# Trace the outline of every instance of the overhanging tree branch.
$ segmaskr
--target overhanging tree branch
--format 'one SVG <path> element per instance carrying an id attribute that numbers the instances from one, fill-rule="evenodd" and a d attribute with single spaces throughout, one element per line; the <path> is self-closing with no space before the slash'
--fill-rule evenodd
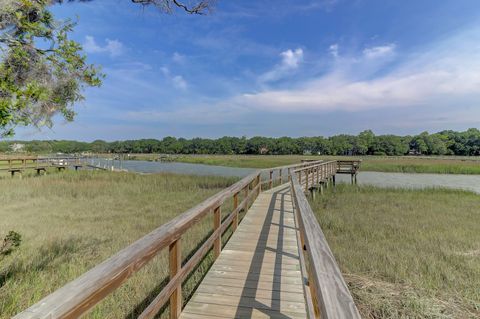
<path id="1" fill-rule="evenodd" d="M 186 12 L 190 14 L 196 14 L 203 15 L 212 9 L 214 1 L 210 0 L 203 0 L 194 5 L 190 7 L 181 2 L 177 0 L 132 0 L 133 4 L 134 3 L 145 5 L 154 5 L 162 8 L 167 12 L 172 12 L 172 5 L 182 9 Z"/>

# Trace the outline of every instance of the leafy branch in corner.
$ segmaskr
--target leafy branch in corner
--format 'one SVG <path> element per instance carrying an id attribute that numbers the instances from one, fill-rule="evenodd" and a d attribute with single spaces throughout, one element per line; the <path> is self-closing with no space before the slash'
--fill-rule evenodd
<path id="1" fill-rule="evenodd" d="M 73 107 L 75 103 L 84 99 L 83 92 L 87 86 L 100 86 L 104 76 L 98 67 L 87 63 L 80 44 L 68 38 L 76 24 L 73 20 L 57 21 L 49 9 L 50 5 L 76 1 L 74 0 L 0 0 L 0 137 L 10 136 L 14 135 L 14 128 L 19 125 L 25 126 L 32 125 L 37 127 L 52 126 L 53 115 L 60 114 L 68 121 L 73 121 L 75 114 Z M 191 14 L 205 14 L 212 8 L 214 0 L 203 0 L 195 2 L 190 7 L 179 0 L 131 0 L 131 2 L 142 5 L 152 5 L 166 13 L 172 13 L 176 8 Z M 81 3 L 91 0 L 76 0 Z"/>
<path id="2" fill-rule="evenodd" d="M 57 21 L 47 8 L 51 1 L 44 0 L 22 0 L 18 1 L 0 0 L 0 52 L 1 56 L 0 71 L 0 135 L 7 136 L 12 135 L 14 127 L 18 125 L 51 126 L 53 116 L 59 112 L 68 121 L 72 121 L 75 114 L 73 110 L 74 103 L 83 99 L 82 90 L 87 86 L 100 86 L 102 76 L 97 67 L 86 63 L 86 57 L 82 54 L 82 46 L 68 37 L 76 24 L 71 20 Z"/>

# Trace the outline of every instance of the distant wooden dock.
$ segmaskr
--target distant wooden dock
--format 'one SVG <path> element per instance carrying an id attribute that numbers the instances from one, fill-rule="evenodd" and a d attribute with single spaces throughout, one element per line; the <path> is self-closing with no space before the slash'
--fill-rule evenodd
<path id="1" fill-rule="evenodd" d="M 157 296 L 137 318 L 154 318 L 165 305 L 169 304 L 170 318 L 197 319 L 216 318 L 347 318 L 361 318 L 345 281 L 306 197 L 309 192 L 317 192 L 320 184 L 326 187 L 335 187 L 335 176 L 346 164 L 335 161 L 317 161 L 257 171 L 211 197 L 148 234 L 105 261 L 14 317 L 18 319 L 63 318 L 79 318 L 117 288 L 163 250 L 168 250 L 170 279 Z M 188 259 L 182 260 L 182 235 L 194 225 L 209 214 L 213 214 L 212 233 Z M 182 283 L 211 250 L 216 260 L 189 301 L 183 305 Z M 222 219 L 222 206 L 231 199 L 234 208 Z M 222 234 L 231 227 L 233 234 L 222 250 Z M 241 211 L 248 211 L 241 221 Z"/>
<path id="2" fill-rule="evenodd" d="M 101 166 L 100 164 L 96 164 L 90 159 L 86 157 L 68 156 L 64 156 L 62 157 L 16 157 L 0 158 L 0 172 L 5 171 L 11 174 L 12 178 L 16 174 L 22 175 L 22 173 L 29 170 L 34 171 L 39 175 L 42 173 L 46 173 L 47 169 L 56 169 L 59 171 L 69 168 L 77 170 L 83 168 L 107 170 L 107 166 Z"/>

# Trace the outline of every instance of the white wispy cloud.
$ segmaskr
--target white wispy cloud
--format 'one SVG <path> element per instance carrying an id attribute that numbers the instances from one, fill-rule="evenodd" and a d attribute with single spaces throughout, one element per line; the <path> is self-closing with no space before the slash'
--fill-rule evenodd
<path id="1" fill-rule="evenodd" d="M 281 60 L 272 70 L 282 70 L 281 77 L 286 76 L 296 70 L 299 74 L 297 83 L 285 90 L 271 82 L 273 88 L 260 85 L 232 96 L 206 102 L 197 97 L 178 105 L 174 109 L 160 111 L 154 106 L 141 110 L 128 113 L 128 118 L 149 122 L 172 122 L 193 125 L 201 119 L 202 123 L 214 125 L 218 123 L 239 123 L 246 119 L 253 122 L 261 114 L 270 113 L 271 118 L 292 115 L 310 119 L 321 114 L 327 116 L 336 112 L 348 112 L 355 116 L 362 114 L 379 114 L 379 123 L 373 124 L 388 127 L 408 127 L 408 122 L 414 127 L 424 127 L 423 123 L 432 127 L 444 128 L 449 126 L 474 125 L 480 121 L 480 110 L 477 106 L 480 99 L 480 33 L 480 29 L 474 29 L 412 51 L 402 52 L 393 44 L 370 47 L 351 55 L 342 54 L 328 65 L 323 72 L 311 75 L 307 78 L 300 67 L 303 60 L 303 50 L 286 50 L 280 56 Z M 162 72 L 171 79 L 174 77 L 166 67 Z M 400 112 L 403 116 L 387 118 Z"/>
<path id="2" fill-rule="evenodd" d="M 168 67 L 165 66 L 160 68 L 160 69 L 166 78 L 170 80 L 173 86 L 178 89 L 185 90 L 188 88 L 188 84 L 186 80 L 180 75 L 173 75 Z"/>
<path id="3" fill-rule="evenodd" d="M 395 55 L 395 44 L 366 48 L 361 54 L 337 62 L 327 74 L 306 80 L 297 87 L 289 89 L 268 89 L 253 93 L 240 95 L 232 99 L 233 103 L 275 112 L 326 111 L 338 110 L 355 111 L 379 108 L 443 105 L 458 106 L 460 99 L 480 97 L 480 34 L 477 29 L 463 33 L 415 52 L 403 55 L 402 60 L 395 60 L 396 67 L 385 67 L 385 62 L 380 61 L 372 64 L 372 60 L 379 60 L 383 57 Z M 368 68 L 368 74 L 362 73 Z"/>
<path id="4" fill-rule="evenodd" d="M 330 45 L 328 50 L 331 55 L 336 58 L 337 56 L 338 58 L 339 50 L 339 45 L 335 43 L 335 44 Z"/>
<path id="5" fill-rule="evenodd" d="M 363 51 L 364 56 L 371 59 L 379 58 L 392 55 L 394 53 L 396 46 L 395 44 L 387 44 L 387 45 L 371 47 L 369 48 L 365 48 Z"/>
<path id="6" fill-rule="evenodd" d="M 120 55 L 124 52 L 125 47 L 120 41 L 116 40 L 111 40 L 106 38 L 104 47 L 98 44 L 93 36 L 87 35 L 83 44 L 83 49 L 88 53 L 107 53 L 113 57 Z"/>
<path id="7" fill-rule="evenodd" d="M 174 52 L 172 56 L 172 60 L 177 63 L 180 64 L 182 64 L 186 62 L 186 56 L 177 52 Z"/>
<path id="8" fill-rule="evenodd" d="M 184 78 L 182 76 L 178 75 L 177 75 L 172 78 L 172 80 L 173 84 L 176 88 L 184 90 L 187 89 L 188 85 Z"/>
<path id="9" fill-rule="evenodd" d="M 297 69 L 303 60 L 304 53 L 302 48 L 298 48 L 294 50 L 289 49 L 280 53 L 281 63 L 276 65 L 269 71 L 263 74 L 259 78 L 259 82 L 262 83 L 276 81 L 284 77 L 289 74 L 293 71 Z"/>

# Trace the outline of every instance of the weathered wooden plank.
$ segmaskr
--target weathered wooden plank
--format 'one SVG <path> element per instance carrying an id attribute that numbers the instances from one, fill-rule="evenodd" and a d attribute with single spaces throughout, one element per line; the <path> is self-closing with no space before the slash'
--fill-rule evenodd
<path id="1" fill-rule="evenodd" d="M 283 284 L 277 287 L 271 282 L 267 281 L 246 280 L 242 279 L 229 278 L 225 278 L 213 276 L 207 278 L 208 274 L 204 279 L 204 282 L 211 285 L 221 285 L 242 288 L 248 288 L 268 290 L 283 291 L 294 292 L 303 294 L 302 286 L 296 283 L 288 284 Z"/>
<path id="2" fill-rule="evenodd" d="M 273 265 L 269 267 L 264 267 L 248 268 L 248 273 L 253 274 L 270 274 L 281 273 L 281 277 L 290 277 L 301 278 L 301 272 L 295 268 L 292 270 L 284 269 L 280 266 L 276 267 L 277 266 Z M 216 264 L 211 267 L 210 271 L 237 272 L 241 273 L 246 272 L 245 265 L 232 264 L 224 265 L 226 264 Z"/>
<path id="3" fill-rule="evenodd" d="M 284 274 L 266 273 L 255 274 L 254 278 L 259 282 L 263 281 L 269 283 L 281 283 L 287 285 L 302 285 L 303 283 L 302 278 L 298 276 L 296 277 L 282 276 Z M 210 270 L 206 276 L 204 280 L 208 280 L 210 278 L 224 279 L 225 278 L 231 279 L 246 280 L 250 279 L 251 273 L 249 272 L 236 272 L 230 271 Z"/>
<path id="4" fill-rule="evenodd" d="M 235 296 L 201 292 L 197 292 L 195 295 L 195 302 L 200 303 L 220 305 L 239 307 L 245 307 L 271 310 L 273 309 L 281 313 L 290 312 L 306 315 L 305 305 L 304 301 L 296 302 L 276 299 L 272 300 L 271 296 L 257 297 Z"/>
<path id="5" fill-rule="evenodd" d="M 225 316 L 229 318 L 250 318 L 254 319 L 259 318 L 281 319 L 292 318 L 305 318 L 305 314 L 301 313 L 287 312 L 282 312 L 274 310 L 260 308 L 260 303 L 258 308 L 244 307 L 239 307 L 202 303 L 198 303 L 191 300 L 189 308 L 184 310 L 184 313 L 194 314 L 209 315 L 215 318 L 219 313 L 221 316 Z"/>
<path id="6" fill-rule="evenodd" d="M 281 262 L 277 260 L 273 259 L 269 260 L 264 259 L 262 260 L 244 260 L 240 259 L 234 260 L 229 260 L 231 259 L 225 260 L 219 259 L 214 263 L 220 265 L 226 265 L 228 266 L 233 264 L 245 267 L 252 269 L 255 267 L 261 267 L 259 268 L 265 267 L 273 269 L 273 267 L 279 267 L 285 270 L 300 270 L 299 263 L 294 260 L 290 260 L 292 259 L 286 260 L 282 259 Z"/>
<path id="7" fill-rule="evenodd" d="M 230 241 L 226 246 L 226 248 L 230 247 L 231 245 L 238 244 L 239 241 L 241 244 L 250 245 L 255 245 L 255 244 L 263 246 L 273 246 L 271 245 L 280 246 L 278 245 L 285 246 L 296 246 L 297 242 L 289 238 L 278 238 L 278 236 L 273 236 L 264 238 L 255 238 L 251 236 L 248 236 L 244 233 L 239 236 L 231 237 L 236 241 Z"/>
<path id="8" fill-rule="evenodd" d="M 235 296 L 241 296 L 257 298 L 270 298 L 273 300 L 277 300 L 299 302 L 305 302 L 303 293 L 295 292 L 281 291 L 277 291 L 272 294 L 272 290 L 268 290 L 252 288 L 236 287 L 227 286 L 221 285 L 211 285 L 207 283 L 203 284 L 197 289 L 197 292 L 210 293 L 215 293 L 224 295 Z"/>
<path id="9" fill-rule="evenodd" d="M 278 253 L 277 257 L 281 254 L 290 255 L 297 257 L 299 256 L 298 251 L 298 247 L 294 245 L 290 246 L 283 246 L 281 249 L 277 247 L 279 246 L 273 245 L 261 245 L 263 246 L 259 249 L 256 250 L 260 252 L 267 249 L 273 252 L 277 252 Z M 232 250 L 241 251 L 251 251 L 257 247 L 257 245 L 246 245 L 242 243 L 237 243 L 229 245 L 228 249 Z"/>
<path id="10" fill-rule="evenodd" d="M 181 318 L 186 319 L 213 319 L 211 318 L 218 319 L 230 319 L 233 317 L 229 317 L 225 315 L 215 315 L 217 316 L 205 315 L 201 314 L 189 313 L 183 312 L 181 316 Z"/>

